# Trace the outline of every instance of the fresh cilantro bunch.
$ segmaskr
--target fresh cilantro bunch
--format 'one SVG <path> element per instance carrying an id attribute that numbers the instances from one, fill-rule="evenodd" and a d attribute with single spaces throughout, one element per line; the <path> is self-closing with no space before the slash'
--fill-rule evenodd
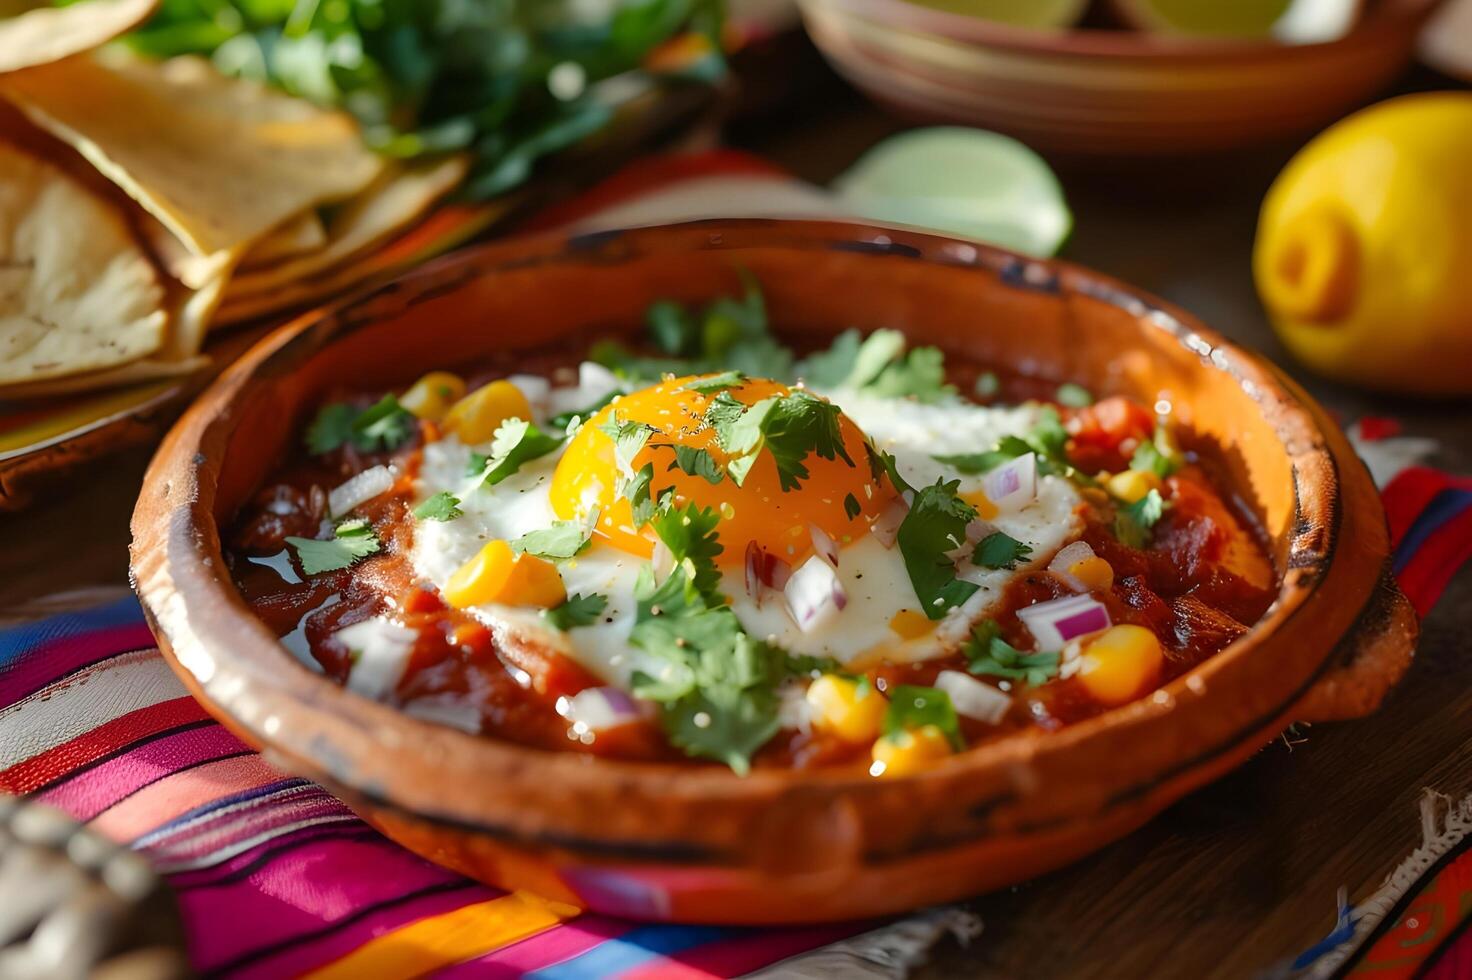
<path id="1" fill-rule="evenodd" d="M 475 160 L 466 190 L 472 198 L 489 198 L 523 182 L 537 159 L 567 147 L 604 127 L 612 111 L 586 91 L 593 82 L 637 68 L 654 48 L 690 29 L 711 39 L 707 64 L 714 75 L 721 72 L 718 37 L 722 22 L 721 0 L 604 0 L 599 4 L 562 0 L 164 0 L 155 16 L 124 39 L 134 50 L 153 58 L 195 53 L 209 57 L 224 73 L 259 80 L 321 105 L 344 109 L 358 118 L 368 145 L 389 156 L 406 159 L 453 151 L 469 151 Z"/>
<path id="2" fill-rule="evenodd" d="M 306 441 L 309 451 L 316 455 L 322 455 L 349 444 L 361 452 L 392 451 L 407 442 L 417 430 L 417 419 L 390 394 L 368 408 L 360 409 L 348 403 L 329 403 L 322 408 L 307 429 Z"/>
<path id="3" fill-rule="evenodd" d="M 944 354 L 936 347 L 907 348 L 905 337 L 900 331 L 880 329 L 864 337 L 856 330 L 848 330 L 838 336 L 828 350 L 813 354 L 798 365 L 798 372 L 808 383 L 821 388 L 847 388 L 866 392 L 881 397 L 911 397 L 928 404 L 954 396 L 956 388 L 945 381 Z"/>

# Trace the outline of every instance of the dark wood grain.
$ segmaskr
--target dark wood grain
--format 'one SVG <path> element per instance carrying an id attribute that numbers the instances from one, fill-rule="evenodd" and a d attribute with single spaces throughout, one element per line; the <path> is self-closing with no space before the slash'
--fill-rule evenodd
<path id="1" fill-rule="evenodd" d="M 1297 745 L 1275 742 L 1231 776 L 1185 799 L 1137 834 L 1062 872 L 970 903 L 985 921 L 985 934 L 969 949 L 943 947 L 925 973 L 930 976 L 1037 977 L 1252 976 L 1283 962 L 1322 937 L 1332 926 L 1337 887 L 1363 897 L 1421 840 L 1416 805 L 1424 786 L 1458 796 L 1472 791 L 1472 581 L 1464 571 L 1425 623 L 1418 661 L 1378 714 L 1361 722 L 1314 726 Z M 1214 164 L 1185 163 L 1110 172 L 1062 169 L 1077 227 L 1063 254 L 1176 301 L 1222 332 L 1286 364 L 1251 289 L 1249 258 L 1257 204 L 1292 147 L 1282 147 Z M 127 524 L 147 454 L 135 450 L 75 475 L 24 514 L 0 516 L 0 616 L 58 590 L 125 582 Z M 756 125 L 747 119 L 738 131 L 742 142 L 813 180 L 825 180 L 897 125 L 831 85 Z M 1439 440 L 1434 466 L 1472 473 L 1472 411 L 1463 404 L 1430 404 L 1360 395 L 1294 370 L 1313 395 L 1348 420 L 1364 414 L 1395 415 L 1410 433 Z M 1408 83 L 1417 87 L 1451 84 L 1422 76 Z"/>

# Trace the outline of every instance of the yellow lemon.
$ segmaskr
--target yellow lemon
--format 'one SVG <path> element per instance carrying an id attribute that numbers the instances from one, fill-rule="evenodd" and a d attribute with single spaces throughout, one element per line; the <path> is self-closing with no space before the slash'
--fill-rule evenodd
<path id="1" fill-rule="evenodd" d="M 1405 96 L 1380 103 L 1343 120 L 1311 141 L 1280 174 L 1264 201 L 1252 260 L 1259 294 L 1284 345 L 1309 368 L 1328 377 L 1369 387 L 1423 395 L 1472 394 L 1472 225 L 1472 92 L 1441 92 Z"/>

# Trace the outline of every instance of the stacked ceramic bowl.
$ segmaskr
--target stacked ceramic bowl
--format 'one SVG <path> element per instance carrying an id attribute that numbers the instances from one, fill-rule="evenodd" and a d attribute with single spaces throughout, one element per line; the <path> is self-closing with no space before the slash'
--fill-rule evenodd
<path id="1" fill-rule="evenodd" d="M 926 6 L 911 0 L 799 0 L 811 38 L 839 72 L 875 99 L 910 117 L 976 125 L 1009 133 L 1040 149 L 1094 155 L 1139 155 L 1222 150 L 1310 131 L 1374 94 L 1409 63 L 1419 29 L 1441 0 L 1381 0 L 1359 7 L 1335 36 L 1241 38 L 1197 36 L 1161 31 L 1085 27 L 1068 29 L 1024 27 L 957 11 L 966 5 L 950 2 Z"/>

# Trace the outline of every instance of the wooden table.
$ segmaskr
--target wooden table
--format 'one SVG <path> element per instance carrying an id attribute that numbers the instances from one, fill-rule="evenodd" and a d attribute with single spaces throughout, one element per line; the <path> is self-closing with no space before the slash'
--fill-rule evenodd
<path id="1" fill-rule="evenodd" d="M 1421 839 L 1416 806 L 1424 786 L 1459 797 L 1472 791 L 1472 577 L 1463 573 L 1426 622 L 1417 663 L 1378 715 L 1362 722 L 1315 726 L 1292 744 L 1275 741 L 1234 774 L 1178 803 L 1142 831 L 1062 872 L 969 903 L 985 922 L 984 935 L 971 948 L 943 947 L 925 973 L 935 976 L 1049 977 L 1250 976 L 1282 963 L 1320 939 L 1333 926 L 1336 889 L 1346 885 L 1352 897 L 1366 895 Z M 1249 259 L 1258 203 L 1292 147 L 1215 162 L 1061 170 L 1077 225 L 1064 257 L 1102 270 L 1177 302 L 1228 336 L 1283 360 L 1252 289 Z M 122 453 L 76 476 L 20 515 L 0 515 L 0 620 L 31 615 L 37 601 L 60 590 L 125 585 L 129 518 L 148 452 Z M 776 115 L 736 123 L 731 138 L 815 181 L 824 181 L 899 124 L 868 107 L 809 64 L 803 69 L 815 84 Z M 1468 404 L 1426 404 L 1358 394 L 1297 372 L 1312 393 L 1348 421 L 1365 414 L 1397 416 L 1410 434 L 1430 436 L 1442 443 L 1432 465 L 1472 474 L 1472 426 Z M 1450 84 L 1422 75 L 1406 83 L 1420 88 Z"/>

